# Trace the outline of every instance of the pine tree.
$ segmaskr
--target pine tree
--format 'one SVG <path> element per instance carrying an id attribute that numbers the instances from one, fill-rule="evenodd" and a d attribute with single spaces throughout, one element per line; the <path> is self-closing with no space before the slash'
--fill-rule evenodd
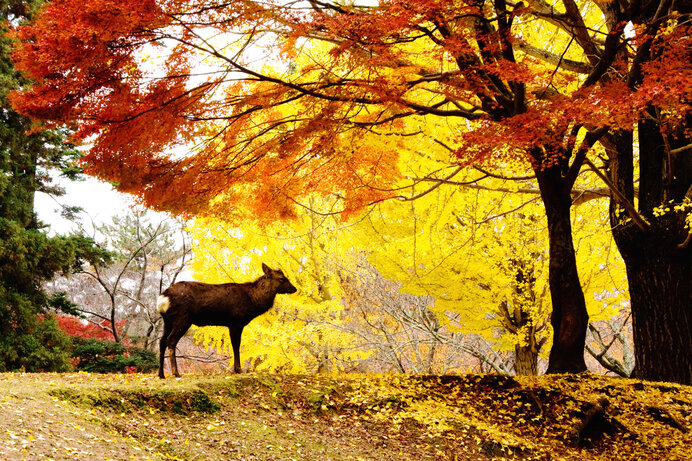
<path id="1" fill-rule="evenodd" d="M 6 35 L 8 25 L 27 18 L 40 2 L 30 1 L 0 1 L 1 26 L 0 45 L 0 189 L 0 371 L 19 369 L 30 371 L 48 370 L 61 371 L 69 369 L 69 339 L 51 318 L 42 315 L 50 307 L 65 310 L 70 308 L 70 303 L 61 294 L 49 295 L 42 289 L 42 283 L 58 272 L 68 272 L 79 266 L 83 261 L 105 256 L 85 237 L 48 236 L 37 218 L 34 208 L 34 196 L 37 191 L 59 194 L 60 190 L 51 183 L 47 172 L 58 169 L 66 176 L 73 178 L 78 171 L 70 165 L 78 153 L 64 142 L 65 133 L 57 130 L 30 133 L 32 126 L 30 119 L 13 112 L 6 95 L 13 89 L 24 86 L 28 83 L 13 67 L 9 58 L 11 41 Z"/>

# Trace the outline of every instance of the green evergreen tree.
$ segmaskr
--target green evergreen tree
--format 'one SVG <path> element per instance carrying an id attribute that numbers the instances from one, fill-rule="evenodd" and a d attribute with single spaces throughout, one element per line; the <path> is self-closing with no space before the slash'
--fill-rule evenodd
<path id="1" fill-rule="evenodd" d="M 29 119 L 16 113 L 12 108 L 7 97 L 10 90 L 29 84 L 13 67 L 10 59 L 11 41 L 5 34 L 10 25 L 28 19 L 40 4 L 38 0 L 16 1 L 0 0 L 0 157 L 0 371 L 23 369 L 29 371 L 63 371 L 69 368 L 69 337 L 60 331 L 51 316 L 41 315 L 53 309 L 70 310 L 71 305 L 62 294 L 49 295 L 42 288 L 41 284 L 58 272 L 70 272 L 81 266 L 84 261 L 95 261 L 108 255 L 97 248 L 90 239 L 80 236 L 47 236 L 34 211 L 34 195 L 38 191 L 59 195 L 62 191 L 51 183 L 49 172 L 58 170 L 64 176 L 72 178 L 78 176 L 80 170 L 72 165 L 79 152 L 64 141 L 66 133 L 58 130 L 31 131 L 33 127 Z"/>

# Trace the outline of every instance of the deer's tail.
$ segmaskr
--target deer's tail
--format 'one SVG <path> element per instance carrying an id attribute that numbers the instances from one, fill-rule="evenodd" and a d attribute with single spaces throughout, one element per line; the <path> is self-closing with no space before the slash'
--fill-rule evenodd
<path id="1" fill-rule="evenodd" d="M 159 313 L 164 314 L 170 307 L 170 300 L 167 296 L 163 295 L 159 295 L 157 299 L 157 309 Z"/>

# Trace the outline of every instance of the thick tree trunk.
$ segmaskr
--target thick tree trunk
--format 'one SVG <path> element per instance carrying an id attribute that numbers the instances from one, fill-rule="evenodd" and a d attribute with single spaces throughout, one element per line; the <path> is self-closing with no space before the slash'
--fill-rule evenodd
<path id="1" fill-rule="evenodd" d="M 548 373 L 574 373 L 586 371 L 584 356 L 585 341 L 588 318 L 585 301 L 578 274 L 572 235 L 570 210 L 571 200 L 570 190 L 566 185 L 559 167 L 540 169 L 536 173 L 547 217 L 549 234 L 549 285 L 551 293 L 552 307 L 551 324 L 553 328 L 553 343 L 549 358 Z"/>
<path id="2" fill-rule="evenodd" d="M 638 125 L 639 157 L 639 182 L 638 211 L 651 225 L 644 231 L 626 220 L 628 214 L 616 203 L 611 204 L 613 235 L 626 265 L 631 302 L 635 356 L 635 376 L 643 379 L 671 381 L 692 385 L 692 243 L 683 246 L 690 232 L 685 228 L 684 215 L 691 211 L 674 212 L 674 207 L 692 194 L 692 149 L 676 150 L 690 144 L 689 130 L 692 125 L 692 113 L 677 122 L 660 117 L 659 111 L 652 107 Z M 633 203 L 634 163 L 631 134 L 615 133 L 613 146 L 607 146 L 611 178 L 616 187 Z M 670 8 L 671 3 L 649 2 L 643 5 L 636 20 L 644 25 L 657 15 L 661 7 Z M 675 2 L 674 8 L 683 15 L 692 12 L 692 2 Z M 657 217 L 654 211 L 659 207 L 671 210 L 661 217 Z M 641 56 L 644 61 L 651 60 L 652 56 Z"/>
<path id="3" fill-rule="evenodd" d="M 635 346 L 635 376 L 642 379 L 692 384 L 692 244 L 682 249 L 677 246 L 685 236 L 681 216 L 671 216 L 646 233 L 631 225 L 615 229 L 614 235 L 626 264 L 633 320 L 633 335 Z M 676 227 L 680 230 L 671 234 L 671 230 Z"/>
<path id="4" fill-rule="evenodd" d="M 675 212 L 675 205 L 682 203 L 686 196 L 692 195 L 692 150 L 685 150 L 671 156 L 652 111 L 650 117 L 639 124 L 640 179 L 639 210 L 651 224 L 646 231 L 623 219 L 627 213 L 612 213 L 613 235 L 623 257 L 627 270 L 633 320 L 633 335 L 635 346 L 635 376 L 643 379 L 669 381 L 692 385 L 692 243 L 683 244 L 689 235 L 689 230 L 685 228 L 685 215 L 691 211 Z M 682 128 L 692 125 L 692 115 L 680 127 L 679 133 L 668 138 L 670 150 L 690 143 Z M 625 142 L 617 144 L 615 155 L 608 154 L 620 163 L 630 162 L 630 147 Z M 611 175 L 619 188 L 633 181 L 629 175 L 611 167 Z M 654 217 L 654 210 L 658 207 L 669 209 L 663 216 Z M 610 210 L 618 209 L 615 204 Z"/>

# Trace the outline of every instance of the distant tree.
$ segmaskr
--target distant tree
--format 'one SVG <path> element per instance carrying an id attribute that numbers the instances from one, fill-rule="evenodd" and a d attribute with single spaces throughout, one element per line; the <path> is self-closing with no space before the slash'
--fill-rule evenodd
<path id="1" fill-rule="evenodd" d="M 34 208 L 34 196 L 37 191 L 59 195 L 62 191 L 50 182 L 50 173 L 57 172 L 68 178 L 75 178 L 80 170 L 72 165 L 79 155 L 70 144 L 65 143 L 65 131 L 31 131 L 36 128 L 28 118 L 15 112 L 6 98 L 10 91 L 26 86 L 28 82 L 13 67 L 9 59 L 11 40 L 5 35 L 9 23 L 16 23 L 29 17 L 41 2 L 37 1 L 4 1 L 0 5 L 0 370 L 24 369 L 31 371 L 51 370 L 62 371 L 69 368 L 68 354 L 69 340 L 59 328 L 52 317 L 38 315 L 49 309 L 70 310 L 70 304 L 61 293 L 48 294 L 42 288 L 42 283 L 58 273 L 69 273 L 80 269 L 86 261 L 97 261 L 107 257 L 106 253 L 93 246 L 93 241 L 82 236 L 64 237 L 48 237 L 36 216 Z"/>
<path id="2" fill-rule="evenodd" d="M 113 253 L 113 261 L 108 264 L 90 265 L 72 275 L 54 280 L 50 285 L 50 289 L 59 292 L 64 291 L 71 302 L 75 304 L 74 309 L 96 328 L 103 329 L 114 342 L 122 342 L 125 337 L 149 349 L 156 341 L 161 318 L 156 309 L 156 298 L 160 292 L 174 282 L 189 263 L 191 252 L 189 239 L 184 229 L 184 222 L 161 217 L 142 211 L 134 210 L 124 217 L 115 216 L 110 223 L 95 227 L 93 238 Z"/>

